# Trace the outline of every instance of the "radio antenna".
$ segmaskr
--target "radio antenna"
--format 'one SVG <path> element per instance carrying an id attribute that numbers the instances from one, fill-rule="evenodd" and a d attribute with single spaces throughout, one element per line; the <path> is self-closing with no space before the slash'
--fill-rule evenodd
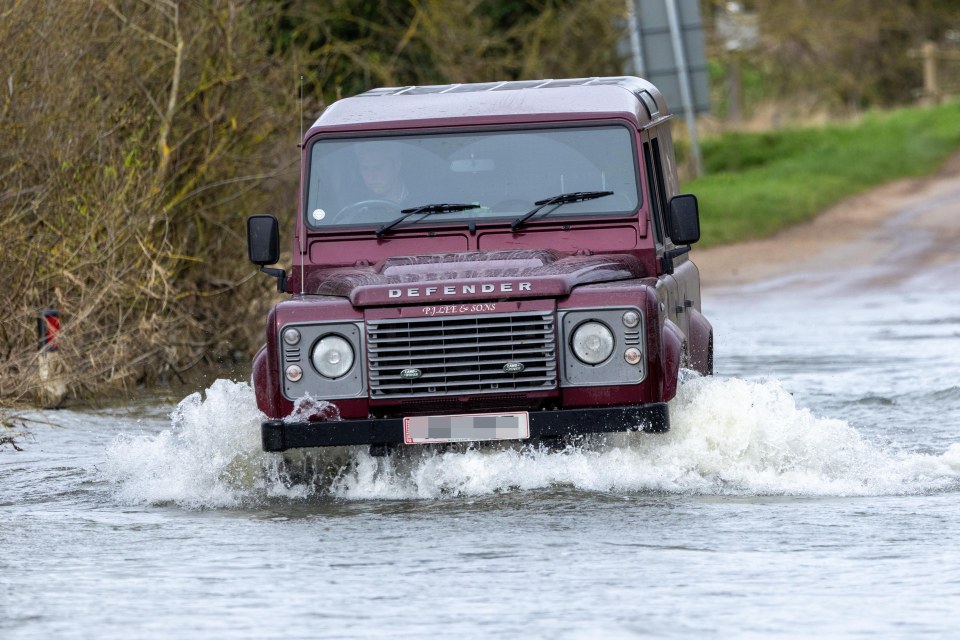
<path id="1" fill-rule="evenodd" d="M 301 275 L 300 282 L 301 296 L 305 291 L 305 276 L 306 230 L 305 227 L 300 237 L 301 267 Z M 298 148 L 302 150 L 303 140 L 303 130 L 304 126 L 303 119 L 303 93 L 304 77 L 302 73 L 300 76 L 299 100 L 300 122 L 300 137 L 298 143 Z M 301 150 L 301 164 L 303 161 Z"/>

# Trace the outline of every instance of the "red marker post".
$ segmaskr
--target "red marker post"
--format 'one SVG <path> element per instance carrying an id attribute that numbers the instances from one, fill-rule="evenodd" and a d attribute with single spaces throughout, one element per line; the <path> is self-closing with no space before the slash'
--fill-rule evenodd
<path id="1" fill-rule="evenodd" d="M 57 351 L 59 347 L 58 341 L 61 328 L 59 313 L 56 309 L 47 309 L 42 312 L 38 319 L 39 350 Z"/>
<path id="2" fill-rule="evenodd" d="M 59 340 L 61 329 L 61 319 L 56 309 L 45 309 L 38 317 L 38 372 L 40 383 L 39 390 L 39 398 L 43 407 L 48 408 L 56 408 L 61 406 L 67 392 L 59 350 Z"/>

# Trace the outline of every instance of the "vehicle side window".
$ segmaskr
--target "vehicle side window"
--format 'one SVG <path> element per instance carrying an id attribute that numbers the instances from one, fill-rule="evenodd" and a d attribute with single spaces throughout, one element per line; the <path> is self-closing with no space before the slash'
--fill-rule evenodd
<path id="1" fill-rule="evenodd" d="M 648 141 L 644 141 L 643 146 L 644 161 L 648 190 L 650 194 L 650 207 L 656 243 L 660 246 L 664 241 L 663 223 L 665 208 L 665 197 L 662 168 L 659 155 L 659 148 L 656 137 Z"/>

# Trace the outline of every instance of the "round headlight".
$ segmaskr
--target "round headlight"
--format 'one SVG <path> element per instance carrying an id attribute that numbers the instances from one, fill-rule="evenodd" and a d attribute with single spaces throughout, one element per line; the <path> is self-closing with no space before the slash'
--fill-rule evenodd
<path id="1" fill-rule="evenodd" d="M 578 359 L 587 364 L 595 365 L 604 361 L 612 354 L 614 347 L 614 337 L 610 329 L 602 323 L 594 321 L 582 323 L 575 331 L 572 338 L 572 346 L 574 353 Z"/>
<path id="2" fill-rule="evenodd" d="M 319 373 L 328 378 L 335 379 L 343 376 L 351 369 L 354 363 L 354 354 L 353 349 L 349 342 L 341 336 L 330 334 L 318 341 L 314 347 L 311 356 L 312 363 Z"/>

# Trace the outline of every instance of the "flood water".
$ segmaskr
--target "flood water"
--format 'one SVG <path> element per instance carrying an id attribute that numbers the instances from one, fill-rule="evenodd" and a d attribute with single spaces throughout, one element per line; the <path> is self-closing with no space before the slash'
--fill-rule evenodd
<path id="1" fill-rule="evenodd" d="M 499 450 L 436 453 L 375 460 L 359 449 L 287 468 L 259 450 L 257 410 L 247 383 L 222 381 L 176 405 L 157 403 L 121 409 L 28 413 L 31 434 L 0 450 L 0 638 L 277 638 L 456 637 L 631 638 L 654 637 L 950 637 L 960 628 L 960 291 L 942 287 L 944 274 L 876 289 L 853 286 L 841 291 L 787 282 L 705 292 L 705 312 L 716 326 L 718 376 L 686 380 L 672 406 L 673 430 L 665 435 L 620 435 L 562 452 Z"/>

